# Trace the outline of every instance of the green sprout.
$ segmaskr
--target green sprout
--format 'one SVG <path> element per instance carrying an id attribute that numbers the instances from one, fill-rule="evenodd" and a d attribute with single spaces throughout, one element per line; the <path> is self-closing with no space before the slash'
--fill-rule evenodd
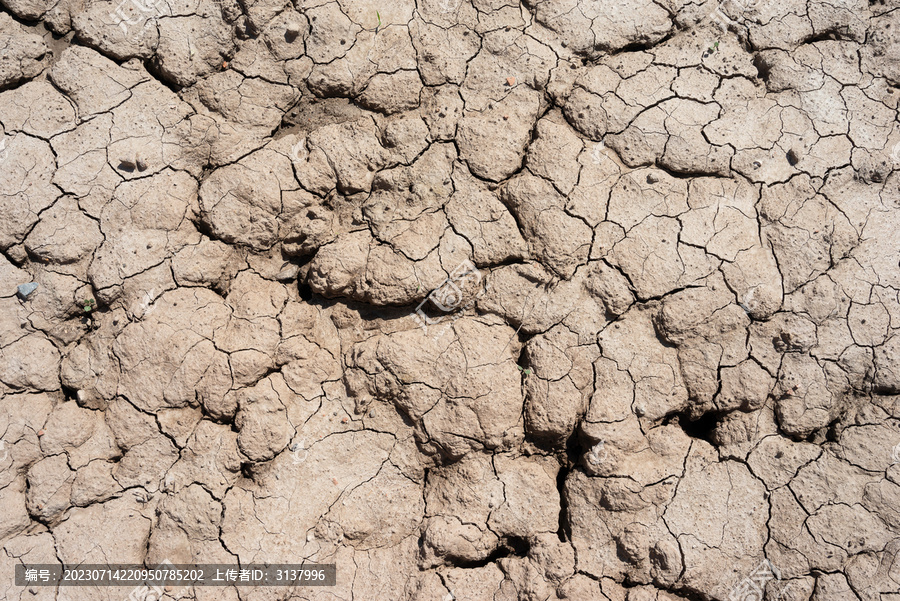
<path id="1" fill-rule="evenodd" d="M 376 12 L 376 14 L 378 21 L 378 25 L 376 28 L 376 33 L 377 33 L 381 26 L 382 21 L 381 20 L 380 14 L 377 10 Z"/>
<path id="2" fill-rule="evenodd" d="M 518 370 L 526 375 L 531 375 L 533 371 L 529 368 L 523 368 L 522 366 L 518 365 L 517 366 Z"/>
<path id="3" fill-rule="evenodd" d="M 92 298 L 86 298 L 80 302 L 83 309 L 84 313 L 91 313 L 96 307 L 96 301 Z"/>
<path id="4" fill-rule="evenodd" d="M 718 49 L 720 43 L 721 42 L 717 41 L 712 46 L 708 48 L 708 52 L 711 53 L 716 52 Z"/>

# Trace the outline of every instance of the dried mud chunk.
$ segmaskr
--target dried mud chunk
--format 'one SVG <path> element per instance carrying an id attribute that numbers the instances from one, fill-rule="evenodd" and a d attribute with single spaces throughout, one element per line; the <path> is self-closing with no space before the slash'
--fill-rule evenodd
<path id="1" fill-rule="evenodd" d="M 726 556 L 731 567 L 734 575 L 726 577 L 741 580 L 741 574 L 750 573 L 762 558 L 766 537 L 767 505 L 764 495 L 764 487 L 750 472 L 745 465 L 735 462 L 719 462 L 712 457 L 712 447 L 702 442 L 690 451 L 686 464 L 686 472 L 671 503 L 665 511 L 665 522 L 679 541 L 684 557 L 685 571 L 681 582 L 694 590 L 714 590 L 722 580 L 721 569 Z M 697 511 L 698 506 L 704 507 L 705 511 Z"/>
<path id="2" fill-rule="evenodd" d="M 672 479 L 646 487 L 626 479 L 612 478 L 608 479 L 592 478 L 580 471 L 574 471 L 567 477 L 563 493 L 568 501 L 572 542 L 578 556 L 577 569 L 588 574 L 619 579 L 629 575 L 649 580 L 651 570 L 662 576 L 661 572 L 667 573 L 666 579 L 672 581 L 682 569 L 682 561 L 677 542 L 668 531 L 662 518 L 663 506 L 669 502 L 674 492 Z M 607 524 L 606 528 L 598 529 L 594 526 L 599 520 Z"/>
<path id="3" fill-rule="evenodd" d="M 455 136 L 457 124 L 461 116 L 463 108 L 463 102 L 454 86 L 441 86 L 439 87 L 427 87 L 422 90 L 421 97 L 421 106 L 420 110 L 424 121 L 428 125 L 432 138 L 443 141 L 452 140 Z"/>
<path id="4" fill-rule="evenodd" d="M 346 16 L 337 2 L 329 3 L 307 10 L 306 14 L 310 22 L 310 32 L 306 42 L 307 54 L 317 63 L 327 63 L 346 54 L 348 50 L 352 47 L 361 28 Z"/>
<path id="5" fill-rule="evenodd" d="M 78 46 L 70 46 L 63 51 L 49 74 L 51 81 L 75 102 L 80 117 L 85 118 L 108 110 L 120 104 L 130 97 L 130 89 L 149 77 L 138 72 L 125 69 L 91 49 Z"/>
<path id="6" fill-rule="evenodd" d="M 701 250 L 678 242 L 681 229 L 678 219 L 650 216 L 627 232 L 625 238 L 614 246 L 608 256 L 610 262 L 621 269 L 633 284 L 638 299 L 647 299 L 661 296 L 681 286 L 686 286 L 707 276 L 717 267 L 718 262 Z"/>
<path id="7" fill-rule="evenodd" d="M 226 425 L 216 424 L 208 420 L 201 420 L 188 440 L 186 446 L 181 450 L 179 458 L 166 475 L 164 481 L 164 490 L 168 492 L 176 492 L 196 482 L 208 490 L 216 499 L 221 499 L 227 490 L 238 479 L 241 457 L 238 451 L 237 440 L 238 434 L 234 432 Z"/>
<path id="8" fill-rule="evenodd" d="M 874 382 L 876 387 L 880 392 L 890 394 L 897 394 L 900 390 L 900 369 L 897 368 L 900 363 L 900 335 L 894 333 L 886 342 L 875 349 L 875 362 L 876 370 Z"/>
<path id="9" fill-rule="evenodd" d="M 89 256 L 104 240 L 96 221 L 86 217 L 72 197 L 63 197 L 51 208 L 43 213 L 40 220 L 25 240 L 25 246 L 31 254 L 49 263 L 62 264 L 74 263 Z"/>
<path id="10" fill-rule="evenodd" d="M 316 151 L 323 153 L 337 183 L 338 190 L 344 194 L 352 194 L 358 192 L 370 192 L 375 172 L 389 166 L 389 154 L 381 145 L 377 137 L 377 132 L 371 119 L 365 118 L 357 121 L 325 126 L 310 134 L 308 140 L 310 162 L 314 159 Z"/>
<path id="11" fill-rule="evenodd" d="M 109 428 L 103 418 L 103 412 L 93 411 L 79 407 L 76 402 L 68 401 L 57 405 L 43 426 L 43 433 L 40 439 L 41 451 L 47 456 L 62 454 L 68 455 L 68 464 L 73 469 L 78 469 L 96 459 L 115 459 L 121 455 L 115 441 L 113 433 Z"/>
<path id="12" fill-rule="evenodd" d="M 557 111 L 541 119 L 537 124 L 537 139 L 530 145 L 526 159 L 526 163 L 530 171 L 538 176 L 551 180 L 562 193 L 570 195 L 579 179 L 579 169 L 575 167 L 582 146 L 579 138 Z"/>
<path id="13" fill-rule="evenodd" d="M 151 557 L 167 557 L 172 562 L 227 562 L 233 558 L 223 547 L 218 537 L 222 513 L 222 505 L 200 486 L 195 484 L 187 487 L 176 494 L 166 496 L 157 509 L 159 517 L 148 540 L 148 552 Z"/>
<path id="14" fill-rule="evenodd" d="M 897 37 L 897 32 L 900 27 L 900 20 L 896 12 L 890 12 L 872 19 L 869 23 L 870 33 L 868 43 L 861 48 L 862 66 L 865 72 L 884 77 L 894 85 L 900 85 L 900 42 Z"/>
<path id="15" fill-rule="evenodd" d="M 154 59 L 154 64 L 162 78 L 180 86 L 189 86 L 203 77 L 219 70 L 223 60 L 233 52 L 234 44 L 228 25 L 222 20 L 218 4 L 202 0 L 196 10 L 199 14 L 162 19 L 158 22 L 159 40 Z"/>
<path id="16" fill-rule="evenodd" d="M 313 290 L 328 297 L 349 294 L 351 287 L 356 280 L 365 270 L 370 246 L 373 241 L 369 232 L 360 231 L 343 236 L 334 242 L 324 246 L 319 250 L 310 266 L 308 281 Z"/>
<path id="17" fill-rule="evenodd" d="M 201 217 L 216 236 L 229 243 L 243 244 L 255 250 L 264 250 L 271 247 L 277 241 L 278 227 L 277 218 L 282 209 L 281 198 L 282 186 L 290 186 L 287 174 L 291 173 L 287 158 L 267 150 L 261 150 L 242 162 L 220 168 L 204 181 L 200 188 L 200 201 Z"/>
<path id="18" fill-rule="evenodd" d="M 446 28 L 415 18 L 410 25 L 410 34 L 418 55 L 418 69 L 424 83 L 429 86 L 440 85 L 449 83 L 460 85 L 466 77 L 467 62 L 479 51 L 479 38 L 463 25 Z"/>
<path id="19" fill-rule="evenodd" d="M 559 492 L 556 486 L 556 479 L 559 467 L 555 459 L 539 457 L 527 458 L 516 458 L 506 455 L 498 455 L 495 460 L 495 466 L 497 477 L 503 485 L 503 501 L 491 512 L 488 522 L 489 527 L 503 537 L 529 539 L 539 534 L 557 531 L 558 525 Z"/>
<path id="20" fill-rule="evenodd" d="M 84 561 L 102 562 L 114 556 L 130 563 L 140 563 L 146 552 L 146 547 L 152 524 L 152 508 L 144 509 L 131 494 L 89 507 L 71 509 L 66 519 L 52 530 L 56 541 L 59 558 L 66 564 Z"/>
<path id="21" fill-rule="evenodd" d="M 402 540 L 416 533 L 421 523 L 425 504 L 420 485 L 402 474 L 394 465 L 388 465 L 371 480 L 360 485 L 348 493 L 340 503 L 335 505 L 323 519 L 325 523 L 333 524 L 349 545 L 356 549 L 366 550 L 378 547 L 396 548 Z"/>
<path id="22" fill-rule="evenodd" d="M 708 178 L 698 178 L 690 181 L 688 201 L 691 210 L 679 218 L 683 224 L 682 241 L 704 247 L 708 253 L 729 262 L 734 262 L 738 254 L 760 244 L 755 204 L 757 197 L 757 189 L 747 183 Z"/>
<path id="23" fill-rule="evenodd" d="M 688 396 L 679 366 L 676 350 L 661 343 L 654 328 L 650 315 L 647 310 L 632 309 L 618 322 L 601 332 L 598 339 L 604 356 L 614 360 L 619 370 L 627 370 L 635 384 L 635 414 L 649 421 L 655 421 L 670 413 L 682 409 L 686 404 Z"/>
<path id="24" fill-rule="evenodd" d="M 182 407 L 196 402 L 198 397 L 213 415 L 219 414 L 216 408 L 232 384 L 226 355 L 216 349 L 211 340 L 215 330 L 226 324 L 230 311 L 213 291 L 201 289 L 180 289 L 164 294 L 157 302 L 158 308 L 143 321 L 129 324 L 113 344 L 113 351 L 121 363 L 122 371 L 118 391 L 142 410 L 152 412 L 164 407 Z"/>
<path id="25" fill-rule="evenodd" d="M 454 169 L 453 180 L 455 190 L 445 208 L 449 220 L 456 231 L 472 244 L 474 261 L 478 265 L 497 264 L 512 260 L 526 258 L 528 254 L 527 245 L 520 233 L 514 218 L 496 196 L 480 181 L 474 177 L 464 168 Z"/>
<path id="26" fill-rule="evenodd" d="M 436 469 L 429 478 L 425 490 L 426 512 L 428 517 L 424 534 L 423 560 L 426 565 L 436 565 L 444 561 L 478 561 L 487 557 L 499 545 L 499 537 L 486 526 L 491 510 L 503 502 L 503 488 L 495 473 L 490 457 L 479 453 L 470 453 L 458 462 L 443 468 Z"/>
<path id="27" fill-rule="evenodd" d="M 215 164 L 222 164 L 236 160 L 245 154 L 248 143 L 247 136 L 261 140 L 252 147 L 257 148 L 263 145 L 273 129 L 279 125 L 287 109 L 297 101 L 299 93 L 290 86 L 270 82 L 254 77 L 245 77 L 236 71 L 231 69 L 215 73 L 201 80 L 193 87 L 189 88 L 190 94 L 185 93 L 185 97 L 200 110 L 201 106 L 226 120 L 220 128 L 220 135 L 224 137 L 235 126 L 239 126 L 233 133 L 239 149 L 222 149 L 222 160 Z M 236 151 L 240 153 L 232 159 L 225 160 Z"/>
<path id="28" fill-rule="evenodd" d="M 275 561 L 286 552 L 301 555 L 319 547 L 318 533 L 310 537 L 320 520 L 345 493 L 372 479 L 382 468 L 396 439 L 391 434 L 365 431 L 334 434 L 311 445 L 305 461 L 293 461 L 290 453 L 282 453 L 255 479 L 242 479 L 225 494 L 221 539 L 228 549 L 243 561 Z M 253 514 L 259 519 L 247 521 L 246 516 Z M 299 480 L 305 483 L 302 489 L 295 485 Z"/>
<path id="29" fill-rule="evenodd" d="M 786 184 L 767 187 L 763 191 L 760 204 L 760 213 L 763 218 L 763 234 L 771 246 L 783 273 L 785 293 L 789 293 L 826 271 L 834 262 L 848 254 L 859 242 L 859 236 L 845 215 L 823 197 L 816 194 L 809 177 L 801 176 Z"/>
<path id="30" fill-rule="evenodd" d="M 4 161 L 0 173 L 0 211 L 5 216 L 0 225 L 0 249 L 4 250 L 17 243 L 21 242 L 38 219 L 41 212 L 52 204 L 61 194 L 51 183 L 56 166 L 56 159 L 47 143 L 29 136 L 20 134 L 15 136 L 1 138 L 5 148 L 0 151 Z"/>
<path id="31" fill-rule="evenodd" d="M 125 279 L 139 274 L 160 263 L 188 243 L 199 241 L 199 236 L 190 220 L 197 213 L 196 196 L 197 187 L 195 180 L 185 173 L 167 171 L 151 177 L 124 183 L 116 189 L 115 200 L 106 205 L 101 216 L 101 227 L 105 240 L 95 254 L 88 273 L 92 283 L 99 290 L 121 285 Z M 115 297 L 118 293 L 110 291 L 110 297 Z"/>
<path id="32" fill-rule="evenodd" d="M 142 3 L 148 10 L 139 9 L 137 3 L 113 3 L 99 2 L 88 4 L 85 10 L 74 15 L 71 23 L 79 38 L 87 45 L 118 61 L 123 61 L 133 58 L 148 59 L 152 57 L 159 44 L 159 26 L 165 20 L 159 20 L 160 15 L 171 16 L 171 11 L 166 4 L 153 2 Z"/>
<path id="33" fill-rule="evenodd" d="M 221 291 L 227 291 L 229 284 L 244 263 L 239 252 L 232 247 L 220 241 L 205 239 L 198 244 L 184 247 L 172 257 L 172 267 L 175 278 L 180 286 L 210 286 Z"/>
<path id="34" fill-rule="evenodd" d="M 716 399 L 716 408 L 725 411 L 737 409 L 748 411 L 759 409 L 764 403 L 774 385 L 775 381 L 765 370 L 752 360 L 746 360 L 733 367 L 726 367 L 721 370 L 721 388 Z"/>
<path id="35" fill-rule="evenodd" d="M 48 81 L 42 79 L 30 82 L 8 92 L 0 94 L 0 112 L 4 128 L 8 131 L 19 131 L 45 139 L 50 138 L 62 132 L 73 129 L 75 125 L 75 110 L 70 101 Z"/>
<path id="36" fill-rule="evenodd" d="M 128 449 L 113 471 L 113 478 L 125 488 L 139 486 L 148 491 L 155 492 L 161 488 L 166 474 L 178 458 L 178 450 L 169 438 L 161 434 L 157 434 L 149 439 Z"/>
<path id="37" fill-rule="evenodd" d="M 495 319 L 481 320 L 463 317 L 449 324 L 409 330 L 377 338 L 374 355 L 361 355 L 353 362 L 370 373 L 377 373 L 378 395 L 392 402 L 416 423 L 425 439 L 445 456 L 457 459 L 470 450 L 508 448 L 522 437 L 522 403 L 521 377 L 513 362 L 510 340 L 512 330 Z"/>
<path id="38" fill-rule="evenodd" d="M 123 488 L 115 479 L 112 474 L 114 464 L 101 460 L 95 460 L 77 471 L 71 486 L 71 505 L 78 507 L 85 507 L 97 503 L 102 503 L 116 496 Z"/>
<path id="39" fill-rule="evenodd" d="M 572 433 L 577 422 L 586 411 L 593 381 L 592 364 L 597 354 L 596 348 L 591 346 L 578 346 L 578 336 L 558 327 L 545 334 L 534 338 L 527 343 L 524 350 L 525 361 L 534 372 L 525 378 L 525 416 L 526 430 L 533 436 L 548 438 L 557 444 L 566 441 Z"/>
<path id="40" fill-rule="evenodd" d="M 45 336 L 35 333 L 26 336 L 0 349 L 0 382 L 14 388 L 27 388 L 50 391 L 59 389 L 59 369 L 60 353 L 53 344 Z"/>
<path id="41" fill-rule="evenodd" d="M 0 45 L 3 49 L 4 59 L 0 69 L 0 89 L 4 89 L 26 79 L 32 79 L 42 72 L 45 66 L 44 60 L 49 53 L 49 49 L 43 39 L 39 36 L 28 32 L 7 14 L 0 13 Z"/>
<path id="42" fill-rule="evenodd" d="M 810 356 L 793 353 L 789 353 L 784 356 L 774 393 L 777 399 L 776 409 L 782 429 L 791 435 L 804 436 L 831 423 L 845 407 L 845 395 L 848 391 L 846 376 L 839 368 L 828 362 L 823 366 Z"/>
<path id="43" fill-rule="evenodd" d="M 269 377 L 250 389 L 243 390 L 237 394 L 238 410 L 235 420 L 235 424 L 239 431 L 237 442 L 242 453 L 252 461 L 265 461 L 271 459 L 286 447 L 294 432 L 293 428 L 287 418 L 287 410 L 277 388 L 283 388 L 283 384 Z"/>
<path id="44" fill-rule="evenodd" d="M 473 112 L 464 114 L 458 125 L 457 136 L 461 159 L 466 161 L 472 173 L 479 177 L 495 181 L 499 181 L 509 176 L 521 167 L 526 146 L 530 139 L 530 133 L 539 111 L 541 100 L 539 93 L 524 86 L 517 86 L 502 100 L 494 103 L 493 107 L 479 113 Z"/>
<path id="45" fill-rule="evenodd" d="M 45 521 L 52 521 L 59 517 L 70 505 L 70 496 L 74 474 L 68 467 L 65 455 L 56 455 L 51 457 L 47 457 L 32 466 L 28 472 L 28 490 L 26 498 L 26 505 L 30 514 Z"/>
<path id="46" fill-rule="evenodd" d="M 601 48 L 607 51 L 616 51 L 632 44 L 641 45 L 651 45 L 659 41 L 669 32 L 673 25 L 669 12 L 660 6 L 646 0 L 631 0 L 614 6 L 585 4 L 573 9 L 561 0 L 537 3 L 536 19 L 553 31 L 576 52 L 585 53 Z"/>
<path id="47" fill-rule="evenodd" d="M 541 260 L 547 267 L 566 279 L 571 278 L 578 266 L 587 262 L 592 236 L 591 230 L 582 220 L 572 217 L 565 212 L 565 198 L 555 190 L 551 184 L 543 179 L 535 176 L 524 174 L 515 178 L 503 189 L 501 197 L 504 202 L 516 216 L 525 237 L 532 249 L 532 254 Z"/>
<path id="48" fill-rule="evenodd" d="M 416 108 L 419 104 L 420 95 L 423 87 L 417 71 L 401 71 L 393 74 L 376 74 L 370 81 L 365 90 L 357 99 L 360 105 L 370 110 L 382 112 L 389 115 Z"/>
<path id="49" fill-rule="evenodd" d="M 659 217 L 665 216 L 677 217 L 688 211 L 688 186 L 683 180 L 677 179 L 657 169 L 639 169 L 622 176 L 613 188 L 609 199 L 607 219 L 622 226 L 626 230 L 630 230 L 651 215 Z"/>

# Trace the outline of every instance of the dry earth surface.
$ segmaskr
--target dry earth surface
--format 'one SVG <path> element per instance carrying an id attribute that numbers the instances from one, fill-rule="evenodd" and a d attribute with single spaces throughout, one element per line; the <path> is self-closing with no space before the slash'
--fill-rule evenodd
<path id="1" fill-rule="evenodd" d="M 890 0 L 472 0 L 0 0 L 0 599 L 115 601 L 135 596 L 128 588 L 14 586 L 13 567 L 20 563 L 336 563 L 337 586 L 169 589 L 164 598 L 208 600 L 557 600 L 899 601 L 900 583 L 900 1 Z"/>

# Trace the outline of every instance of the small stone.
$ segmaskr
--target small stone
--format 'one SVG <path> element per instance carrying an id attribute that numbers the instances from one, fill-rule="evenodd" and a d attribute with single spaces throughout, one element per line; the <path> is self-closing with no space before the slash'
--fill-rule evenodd
<path id="1" fill-rule="evenodd" d="M 288 282 L 294 280 L 297 276 L 299 272 L 299 266 L 295 265 L 288 265 L 282 269 L 275 277 L 276 280 L 282 282 Z"/>
<path id="2" fill-rule="evenodd" d="M 506 80 L 507 84 L 511 87 L 516 85 L 516 78 L 514 77 L 508 77 Z"/>
<path id="3" fill-rule="evenodd" d="M 787 153 L 787 159 L 790 165 L 792 166 L 796 165 L 799 161 L 800 157 L 796 150 L 792 149 Z"/>
<path id="4" fill-rule="evenodd" d="M 291 42 L 295 41 L 299 35 L 300 31 L 299 25 L 295 23 L 291 23 L 287 26 L 285 35 L 286 41 Z"/>
<path id="5" fill-rule="evenodd" d="M 147 170 L 148 167 L 145 161 L 141 158 L 137 158 L 135 162 L 136 168 L 137 166 L 138 171 L 142 172 Z"/>
<path id="6" fill-rule="evenodd" d="M 652 174 L 648 174 L 646 179 L 647 183 L 652 184 L 656 183 L 659 181 L 659 177 L 657 175 L 650 173 Z"/>
<path id="7" fill-rule="evenodd" d="M 370 418 L 374 418 L 376 413 L 374 408 L 370 410 L 368 415 Z"/>
<path id="8" fill-rule="evenodd" d="M 135 170 L 136 166 L 135 162 L 130 159 L 120 159 L 118 169 L 127 172 L 131 172 Z"/>
<path id="9" fill-rule="evenodd" d="M 17 293 L 19 297 L 23 300 L 25 300 L 35 291 L 38 286 L 38 284 L 34 282 L 29 282 L 31 283 L 22 284 L 17 287 Z"/>
<path id="10" fill-rule="evenodd" d="M 42 429 L 38 431 L 37 434 L 38 437 L 42 437 L 45 433 L 46 432 Z"/>

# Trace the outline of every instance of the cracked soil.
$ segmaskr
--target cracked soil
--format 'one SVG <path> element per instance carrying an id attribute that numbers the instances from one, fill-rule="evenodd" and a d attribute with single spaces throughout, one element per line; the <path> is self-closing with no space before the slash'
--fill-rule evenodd
<path id="1" fill-rule="evenodd" d="M 136 598 L 130 588 L 15 586 L 17 564 L 337 564 L 335 587 L 194 587 L 164 591 L 166 600 L 543 601 L 900 601 L 900 0 L 315 0 L 0 0 L 0 600 L 115 601 Z"/>

